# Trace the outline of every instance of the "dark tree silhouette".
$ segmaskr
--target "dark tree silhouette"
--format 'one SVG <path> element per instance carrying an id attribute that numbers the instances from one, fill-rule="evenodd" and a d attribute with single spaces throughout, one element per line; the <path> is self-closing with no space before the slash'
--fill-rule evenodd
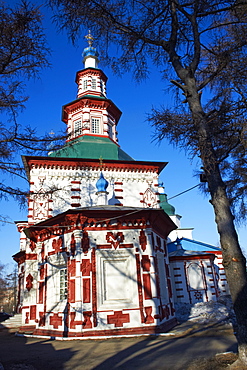
<path id="1" fill-rule="evenodd" d="M 3 1 L 0 5 L 0 12 L 1 16 L 0 21 L 0 170 L 1 174 L 0 187 L 0 199 L 12 196 L 23 204 L 26 200 L 27 192 L 18 187 L 8 185 L 8 181 L 9 175 L 20 177 L 26 180 L 23 168 L 16 159 L 16 154 L 24 150 L 26 154 L 35 153 L 39 154 L 51 149 L 51 145 L 55 146 L 58 145 L 62 137 L 55 137 L 49 134 L 39 137 L 36 133 L 35 129 L 30 127 L 21 127 L 18 123 L 18 114 L 24 107 L 27 98 L 24 94 L 26 80 L 37 76 L 42 69 L 49 66 L 48 58 L 49 54 L 49 50 L 46 44 L 46 40 L 42 25 L 42 17 L 38 7 L 34 6 L 28 2 L 23 1 L 14 7 L 7 6 Z"/>

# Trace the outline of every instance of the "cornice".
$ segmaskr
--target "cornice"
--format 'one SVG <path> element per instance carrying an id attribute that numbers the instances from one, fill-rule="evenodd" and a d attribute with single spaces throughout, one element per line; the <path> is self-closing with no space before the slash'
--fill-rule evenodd
<path id="1" fill-rule="evenodd" d="M 78 78 L 82 76 L 90 75 L 96 76 L 100 75 L 104 82 L 107 82 L 108 79 L 104 72 L 100 69 L 90 68 L 86 68 L 82 70 L 81 70 L 76 73 L 76 77 L 75 82 L 78 83 Z"/>
<path id="2" fill-rule="evenodd" d="M 127 207 L 106 207 L 89 207 L 73 210 L 71 209 L 58 215 L 25 229 L 25 233 L 27 237 L 36 242 L 38 241 L 42 242 L 51 238 L 70 233 L 76 230 L 83 230 L 96 232 L 101 231 L 132 229 L 151 229 L 156 232 L 162 237 L 166 239 L 169 233 L 177 227 L 172 221 L 169 216 L 164 213 L 162 209 L 154 209 Z"/>
<path id="3" fill-rule="evenodd" d="M 31 169 L 33 168 L 52 169 L 75 170 L 101 170 L 102 166 L 98 159 L 65 158 L 61 157 L 50 157 L 28 156 L 23 156 L 22 158 L 28 176 Z M 167 164 L 167 162 L 157 162 L 135 161 L 108 160 L 104 160 L 104 164 L 103 171 L 109 171 L 114 170 L 116 171 L 145 173 L 150 172 L 159 174 Z"/>
<path id="4" fill-rule="evenodd" d="M 83 109 L 84 107 L 94 109 L 99 109 L 103 110 L 104 109 L 108 110 L 111 115 L 115 117 L 116 123 L 116 125 L 120 118 L 122 113 L 119 109 L 111 100 L 104 97 L 89 95 L 85 95 L 69 103 L 65 104 L 62 108 L 62 121 L 66 123 L 68 118 L 68 114 L 74 111 L 79 109 Z"/>

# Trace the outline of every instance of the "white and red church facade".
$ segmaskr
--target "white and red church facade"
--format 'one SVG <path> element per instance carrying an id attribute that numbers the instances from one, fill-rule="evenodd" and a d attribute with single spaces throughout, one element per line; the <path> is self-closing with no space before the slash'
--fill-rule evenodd
<path id="1" fill-rule="evenodd" d="M 169 204 L 162 198 L 162 189 L 159 184 L 159 175 L 165 166 L 165 162 L 136 161 L 120 148 L 117 138 L 117 126 L 121 113 L 114 103 L 106 97 L 106 76 L 98 67 L 98 54 L 89 35 L 89 47 L 84 50 L 83 59 L 85 68 L 77 73 L 76 80 L 78 91 L 76 100 L 63 106 L 63 120 L 67 126 L 68 138 L 64 147 L 44 157 L 24 156 L 23 159 L 30 185 L 30 192 L 28 208 L 28 221 L 16 222 L 21 235 L 20 251 L 13 256 L 19 267 L 18 309 L 22 312 L 22 323 L 21 332 L 58 337 L 87 337 L 152 333 L 166 331 L 176 325 L 174 301 L 179 301 L 176 292 L 176 286 L 168 255 L 167 242 L 168 235 L 179 226 L 174 217 L 166 211 Z M 208 257 L 211 271 L 203 270 L 203 285 L 206 291 L 205 300 L 216 299 L 218 294 L 217 272 L 214 267 L 214 257 L 212 253 Z"/>

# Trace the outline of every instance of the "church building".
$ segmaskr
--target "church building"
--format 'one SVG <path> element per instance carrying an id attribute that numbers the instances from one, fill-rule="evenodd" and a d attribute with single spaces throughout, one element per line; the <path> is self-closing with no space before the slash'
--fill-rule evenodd
<path id="1" fill-rule="evenodd" d="M 122 112 L 106 95 L 107 76 L 98 67 L 98 52 L 92 45 L 93 39 L 90 33 L 87 37 L 89 45 L 83 52 L 84 68 L 76 74 L 76 82 L 78 90 L 76 99 L 62 107 L 62 120 L 66 124 L 68 136 L 64 147 L 45 156 L 24 156 L 23 160 L 30 185 L 30 194 L 28 202 L 28 221 L 16 222 L 20 235 L 20 251 L 13 256 L 19 267 L 18 308 L 22 315 L 21 333 L 59 337 L 90 337 L 164 332 L 176 325 L 170 266 L 167 245 L 167 236 L 178 227 L 163 209 L 164 204 L 162 196 L 163 190 L 159 183 L 159 175 L 168 163 L 159 162 L 136 161 L 121 149 L 118 143 L 117 126 Z"/>

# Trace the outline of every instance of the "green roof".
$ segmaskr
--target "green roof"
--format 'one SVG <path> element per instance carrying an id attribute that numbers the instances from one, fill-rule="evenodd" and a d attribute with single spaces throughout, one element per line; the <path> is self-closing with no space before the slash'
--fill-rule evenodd
<path id="1" fill-rule="evenodd" d="M 62 148 L 56 151 L 50 153 L 49 156 L 54 157 L 77 158 L 84 158 L 99 159 L 101 156 L 103 159 L 116 160 L 135 160 L 122 150 L 117 144 L 113 142 L 107 137 L 103 137 L 89 136 L 86 135 L 82 137 L 69 142 Z"/>

